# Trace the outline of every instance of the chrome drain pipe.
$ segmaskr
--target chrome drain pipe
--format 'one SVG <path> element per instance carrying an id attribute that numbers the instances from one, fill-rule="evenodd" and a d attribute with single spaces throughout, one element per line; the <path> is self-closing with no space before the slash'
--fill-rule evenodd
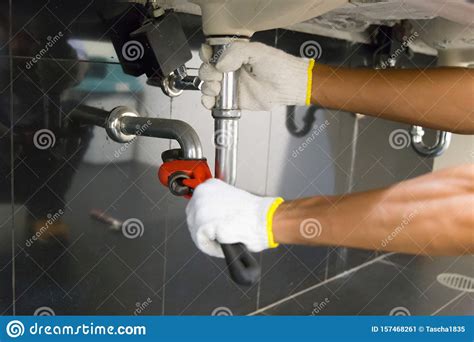
<path id="1" fill-rule="evenodd" d="M 202 146 L 199 137 L 193 128 L 185 122 L 180 120 L 141 117 L 135 110 L 125 106 L 119 106 L 109 111 L 87 106 L 80 106 L 69 114 L 70 118 L 75 122 L 96 125 L 105 128 L 108 135 L 112 140 L 122 143 L 128 143 L 140 136 L 144 136 L 158 138 L 176 140 L 180 146 L 180 157 L 187 159 L 203 159 Z"/>
<path id="2" fill-rule="evenodd" d="M 229 184 L 234 185 L 236 181 L 237 157 L 238 147 L 239 121 L 241 114 L 238 104 L 238 83 L 239 71 L 224 73 L 221 83 L 221 91 L 219 96 L 217 97 L 215 106 L 212 110 L 212 115 L 214 119 L 215 168 L 215 177 Z M 234 281 L 239 284 L 249 286 L 257 283 L 260 277 L 261 272 L 259 264 L 242 243 L 236 243 L 234 244 L 221 244 L 222 249 L 225 256 L 229 271 Z M 234 37 L 222 38 L 209 38 L 208 42 L 213 48 L 213 56 L 210 62 L 215 64 L 230 43 L 236 40 Z"/>
<path id="3" fill-rule="evenodd" d="M 215 177 L 220 179 L 234 186 L 236 179 L 237 157 L 238 150 L 239 120 L 241 116 L 241 112 L 238 106 L 238 97 L 237 86 L 239 71 L 232 72 L 224 73 L 221 85 L 221 91 L 219 96 L 217 97 L 215 106 L 212 110 L 212 115 L 214 119 L 215 168 Z M 229 43 L 236 39 L 230 38 L 212 38 L 207 41 L 213 48 L 213 56 L 210 63 L 215 64 L 225 50 Z"/>

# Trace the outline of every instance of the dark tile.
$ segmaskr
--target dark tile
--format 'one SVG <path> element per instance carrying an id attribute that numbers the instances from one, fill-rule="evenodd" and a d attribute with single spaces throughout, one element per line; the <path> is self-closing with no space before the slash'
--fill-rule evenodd
<path id="1" fill-rule="evenodd" d="M 467 315 L 472 316 L 474 313 L 473 307 L 474 301 L 471 294 L 464 293 L 460 293 L 454 297 L 443 306 L 436 310 L 436 315 L 443 316 L 450 316 Z"/>
<path id="2" fill-rule="evenodd" d="M 13 233 L 13 223 L 12 216 L 13 212 L 12 193 L 12 185 L 11 142 L 10 118 L 11 110 L 11 82 L 10 75 L 9 58 L 4 56 L 0 56 L 0 314 L 13 314 L 13 261 L 12 241 Z"/>
<path id="3" fill-rule="evenodd" d="M 8 56 L 9 52 L 9 44 L 8 46 L 9 39 L 9 35 L 10 13 L 10 2 L 6 1 L 2 1 L 0 4 L 0 56 Z"/>
<path id="4" fill-rule="evenodd" d="M 322 285 L 260 313 L 270 315 L 285 315 L 289 314 L 304 315 L 377 315 L 401 314 L 410 315 L 467 315 L 472 314 L 472 299 L 468 292 L 451 289 L 439 283 L 436 278 L 440 272 L 459 272 L 472 278 L 472 256 L 462 257 L 439 257 L 431 259 L 425 257 L 403 256 L 387 256 L 384 260 L 372 264 L 357 271 L 343 275 L 334 280 Z"/>
<path id="5" fill-rule="evenodd" d="M 149 297 L 153 304 L 148 306 L 147 314 L 161 314 L 161 307 L 164 259 L 163 248 L 165 228 L 165 222 L 160 219 L 160 210 L 151 211 L 149 203 L 144 201 L 139 190 L 132 188 L 125 192 L 123 188 L 114 187 L 114 184 L 128 184 L 116 174 L 115 169 L 96 167 L 92 170 L 87 167 L 79 168 L 75 178 L 95 179 L 84 188 L 79 186 L 85 183 L 79 181 L 73 185 L 65 199 L 69 208 L 61 219 L 65 224 L 67 231 L 67 237 L 56 238 L 49 236 L 48 241 L 37 241 L 28 248 L 17 243 L 17 248 L 26 250 L 25 255 L 20 254 L 17 260 L 17 305 L 20 313 L 27 314 L 38 305 L 56 308 L 57 314 L 133 314 L 137 303 L 145 303 Z M 142 226 L 143 234 L 136 236 L 132 230 L 128 236 L 122 231 L 111 230 L 108 226 L 92 219 L 89 212 L 93 209 L 100 209 L 122 221 L 134 219 Z M 143 167 L 136 173 L 122 165 L 130 177 L 142 172 Z M 155 170 L 145 175 L 154 182 Z M 18 225 L 15 230 L 25 229 L 23 225 Z M 96 196 L 97 193 L 108 194 L 104 196 Z M 78 195 L 74 200 L 67 200 L 73 196 Z M 37 282 L 31 287 L 31 281 Z M 33 296 L 36 300 L 30 300 Z"/>
<path id="6" fill-rule="evenodd" d="M 432 257 L 419 257 L 415 258 L 409 255 L 396 254 L 388 257 L 386 261 L 393 264 L 398 270 L 403 272 L 407 281 L 420 290 L 420 302 L 427 301 L 426 308 L 433 309 L 427 304 L 433 302 L 437 305 L 430 315 L 472 315 L 474 312 L 473 306 L 472 289 L 474 277 L 474 272 L 472 267 L 474 260 L 474 256 Z"/>
<path id="7" fill-rule="evenodd" d="M 329 248 L 328 255 L 326 262 L 327 267 L 326 272 L 326 278 L 330 278 L 367 262 L 378 256 L 379 252 L 369 250 L 365 250 L 348 248 L 338 247 Z"/>
<path id="8" fill-rule="evenodd" d="M 325 280 L 327 248 L 323 247 L 291 246 L 281 246 L 276 249 L 266 251 L 262 253 L 262 277 L 260 285 L 259 307 L 263 307 L 283 298 L 315 284 L 319 283 Z"/>
<path id="9" fill-rule="evenodd" d="M 11 202 L 7 199 L 2 199 L 0 206 L 0 221 L 1 219 L 0 228 L 0 314 L 5 315 L 9 315 L 13 314 L 13 268 L 13 262 L 12 264 L 13 257 L 11 243 L 12 245 L 12 207 Z"/>

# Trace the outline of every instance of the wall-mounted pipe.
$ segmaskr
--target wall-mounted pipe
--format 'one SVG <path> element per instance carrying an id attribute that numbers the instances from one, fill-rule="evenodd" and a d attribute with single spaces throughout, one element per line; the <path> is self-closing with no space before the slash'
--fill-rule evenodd
<path id="1" fill-rule="evenodd" d="M 425 144 L 423 140 L 423 137 L 425 133 L 423 127 L 413 125 L 410 131 L 411 137 L 411 144 L 414 150 L 420 155 L 424 157 L 429 157 L 433 158 L 442 155 L 449 147 L 451 139 L 452 134 L 450 132 L 440 131 L 436 131 L 436 140 L 435 144 L 430 146 Z"/>
<path id="2" fill-rule="evenodd" d="M 286 115 L 286 126 L 290 134 L 296 137 L 303 137 L 307 135 L 311 130 L 316 119 L 315 113 L 320 107 L 313 105 L 306 108 L 305 114 L 303 118 L 303 127 L 298 128 L 295 121 L 295 116 L 296 106 L 287 106 Z"/>
<path id="3" fill-rule="evenodd" d="M 80 106 L 70 113 L 70 118 L 76 122 L 96 125 L 105 128 L 109 137 L 115 141 L 123 143 L 129 142 L 139 136 L 144 136 L 167 139 L 172 139 L 177 141 L 181 148 L 181 157 L 187 159 L 202 159 L 203 156 L 201 143 L 199 137 L 193 128 L 185 122 L 180 120 L 140 117 L 138 113 L 132 109 L 124 106 L 116 107 L 111 112 L 88 106 Z"/>

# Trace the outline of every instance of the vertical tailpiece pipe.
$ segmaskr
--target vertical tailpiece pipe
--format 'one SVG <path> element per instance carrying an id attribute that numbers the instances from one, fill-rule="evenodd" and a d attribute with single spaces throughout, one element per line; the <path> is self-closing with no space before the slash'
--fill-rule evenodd
<path id="1" fill-rule="evenodd" d="M 223 73 L 223 79 L 221 83 L 221 91 L 216 100 L 216 104 L 212 111 L 212 115 L 215 121 L 214 128 L 215 158 L 215 177 L 220 179 L 232 185 L 236 183 L 237 151 L 239 128 L 239 120 L 241 116 L 241 112 L 238 106 L 238 91 L 237 86 L 239 71 Z M 213 53 L 212 62 L 216 63 L 232 39 L 219 38 L 221 39 L 210 39 L 209 42 L 213 48 Z"/>
<path id="2" fill-rule="evenodd" d="M 214 128 L 215 158 L 215 177 L 222 180 L 228 184 L 235 185 L 236 177 L 239 125 L 239 120 L 241 116 L 241 112 L 238 105 L 238 83 L 239 71 L 234 72 L 224 73 L 221 83 L 221 91 L 219 96 L 217 97 L 215 106 L 212 110 L 212 115 L 215 121 Z M 234 244 L 221 244 L 222 249 L 225 256 L 229 271 L 234 281 L 239 284 L 249 286 L 257 283 L 261 273 L 259 264 L 242 243 Z M 212 38 L 208 39 L 208 43 L 213 47 L 213 56 L 210 62 L 215 64 L 227 47 L 236 38 Z"/>

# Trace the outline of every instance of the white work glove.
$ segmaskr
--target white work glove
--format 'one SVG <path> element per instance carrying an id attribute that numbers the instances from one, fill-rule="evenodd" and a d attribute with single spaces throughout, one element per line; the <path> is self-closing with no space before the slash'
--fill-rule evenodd
<path id="1" fill-rule="evenodd" d="M 214 58 L 211 46 L 203 44 L 200 51 L 200 57 L 203 62 L 199 71 L 199 76 L 203 83 L 201 90 L 203 94 L 201 103 L 210 110 L 215 104 L 215 97 L 220 93 L 221 87 L 222 73 L 235 71 L 241 69 L 238 81 L 238 104 L 240 109 L 257 111 L 264 110 L 269 110 L 275 105 L 309 105 L 311 96 L 313 60 L 293 56 L 282 51 L 257 42 L 233 42 L 227 47 L 219 58 L 215 66 L 208 62 Z"/>
<path id="2" fill-rule="evenodd" d="M 273 237 L 272 222 L 274 213 L 279 205 L 283 202 L 282 198 L 256 196 L 245 191 L 234 187 L 218 179 L 209 179 L 196 188 L 186 208 L 187 223 L 193 240 L 201 251 L 215 257 L 225 257 L 219 243 L 231 244 L 236 243 L 243 243 L 251 252 L 257 252 L 278 246 Z"/>

